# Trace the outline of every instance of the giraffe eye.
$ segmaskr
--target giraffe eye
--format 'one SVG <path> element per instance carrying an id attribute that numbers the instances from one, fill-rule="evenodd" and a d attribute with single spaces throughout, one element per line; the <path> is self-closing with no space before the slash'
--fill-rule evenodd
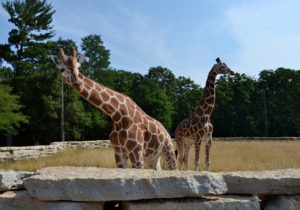
<path id="1" fill-rule="evenodd" d="M 64 72 L 64 69 L 62 68 L 61 67 L 60 72 Z"/>

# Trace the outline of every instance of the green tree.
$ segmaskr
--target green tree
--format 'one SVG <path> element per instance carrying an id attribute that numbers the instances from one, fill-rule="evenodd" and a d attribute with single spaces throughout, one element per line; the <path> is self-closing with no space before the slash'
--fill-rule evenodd
<path id="1" fill-rule="evenodd" d="M 87 36 L 82 38 L 82 42 L 81 47 L 83 51 L 85 54 L 85 60 L 82 64 L 82 73 L 83 73 L 87 76 L 93 79 L 97 79 L 97 72 L 102 71 L 100 70 L 105 70 L 109 67 L 110 63 L 110 51 L 106 49 L 104 45 L 100 35 L 89 35 Z"/>
<path id="2" fill-rule="evenodd" d="M 174 113 L 172 119 L 173 117 L 173 124 L 172 133 L 176 131 L 175 130 L 178 124 L 184 119 L 190 116 L 195 106 L 199 103 L 201 98 L 203 94 L 203 90 L 201 89 L 199 85 L 195 84 L 190 78 L 182 77 L 184 76 L 179 76 L 176 80 L 175 94 L 175 98 L 173 101 Z"/>
<path id="3" fill-rule="evenodd" d="M 148 114 L 152 117 L 161 122 L 166 128 L 166 129 L 170 129 L 172 125 L 172 115 L 173 109 L 172 104 L 167 96 L 164 92 L 159 86 L 158 84 L 153 81 L 148 79 L 149 78 L 144 78 L 135 88 L 135 93 L 133 98 L 140 107 Z"/>
<path id="4" fill-rule="evenodd" d="M 262 102 L 262 98 L 259 90 L 257 84 L 256 80 L 243 74 L 236 73 L 235 77 L 224 76 L 220 78 L 217 82 L 216 100 L 216 104 L 215 109 L 212 116 L 212 120 L 214 125 L 214 136 L 261 136 L 263 133 L 263 117 L 262 113 L 263 109 Z"/>
<path id="5" fill-rule="evenodd" d="M 24 115 L 20 112 L 21 107 L 22 107 L 19 103 L 19 97 L 15 95 L 11 94 L 11 89 L 9 86 L 5 85 L 0 85 L 0 134 L 2 135 L 13 134 L 15 135 L 22 124 L 28 123 L 28 117 Z"/>
<path id="6" fill-rule="evenodd" d="M 172 71 L 166 68 L 160 67 L 162 66 L 158 66 L 156 67 L 152 67 L 150 68 L 146 77 L 157 82 L 167 95 L 172 101 L 175 99 L 176 80 L 176 79 L 175 75 L 172 72 Z"/>
<path id="7" fill-rule="evenodd" d="M 53 10 L 51 5 L 46 3 L 46 0 L 27 0 L 23 1 L 17 0 L 11 1 L 7 1 L 2 3 L 3 8 L 7 11 L 10 17 L 9 20 L 16 27 L 9 32 L 8 44 L 4 44 L 0 45 L 1 51 L 0 57 L 12 66 L 15 76 L 19 76 L 30 71 L 38 69 L 34 64 L 41 63 L 47 59 L 47 52 L 45 49 L 47 47 L 44 41 L 53 37 L 54 35 L 51 24 L 53 15 L 55 11 Z"/>
<path id="8" fill-rule="evenodd" d="M 266 108 L 268 131 L 270 136 L 296 136 L 298 131 L 299 133 L 300 123 L 300 71 L 296 71 L 291 69 L 281 68 L 276 69 L 278 70 L 264 70 L 260 72 L 260 76 L 258 81 L 260 89 L 265 93 L 266 103 Z"/>

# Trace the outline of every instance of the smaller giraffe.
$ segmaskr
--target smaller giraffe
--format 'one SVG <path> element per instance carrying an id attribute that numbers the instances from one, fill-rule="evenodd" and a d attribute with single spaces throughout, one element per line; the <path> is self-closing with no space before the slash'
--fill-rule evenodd
<path id="1" fill-rule="evenodd" d="M 221 62 L 219 58 L 216 58 L 217 64 L 214 65 L 208 75 L 205 88 L 204 89 L 204 95 L 200 102 L 194 109 L 192 115 L 188 118 L 184 119 L 177 127 L 175 133 L 175 137 L 178 151 L 179 159 L 179 169 L 188 169 L 188 157 L 191 146 L 195 143 L 195 167 L 197 171 L 200 170 L 200 150 L 201 142 L 204 141 L 206 142 L 206 170 L 210 171 L 210 150 L 212 142 L 213 125 L 210 121 L 210 117 L 214 107 L 215 101 L 215 82 L 217 74 L 227 74 L 234 75 L 234 73 L 226 64 Z"/>
<path id="2" fill-rule="evenodd" d="M 116 163 L 119 168 L 127 168 L 127 160 L 130 159 L 133 168 L 144 168 L 144 162 L 152 168 L 157 170 L 161 169 L 160 164 L 160 157 L 163 153 L 169 169 L 172 170 L 176 169 L 176 159 L 172 141 L 170 136 L 162 124 L 145 113 L 130 97 L 126 96 L 90 79 L 79 72 L 80 63 L 83 59 L 83 54 L 76 55 L 75 48 L 72 48 L 70 57 L 65 54 L 63 49 L 60 49 L 59 56 L 50 56 L 60 71 L 64 82 L 73 87 L 74 90 L 81 96 L 112 119 L 113 123 L 113 128 L 109 137 L 114 150 Z"/>

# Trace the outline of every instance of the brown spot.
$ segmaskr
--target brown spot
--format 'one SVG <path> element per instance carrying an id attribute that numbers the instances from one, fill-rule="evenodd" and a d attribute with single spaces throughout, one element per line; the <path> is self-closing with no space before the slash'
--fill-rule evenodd
<path id="1" fill-rule="evenodd" d="M 124 105 L 126 104 L 120 104 L 120 106 L 119 110 L 123 116 L 128 114 L 128 111 L 126 106 Z"/>
<path id="2" fill-rule="evenodd" d="M 151 135 L 150 134 L 148 131 L 144 131 L 143 134 L 145 142 L 146 141 L 148 141 Z"/>
<path id="3" fill-rule="evenodd" d="M 104 89 L 98 84 L 95 84 L 95 89 L 100 92 Z"/>
<path id="4" fill-rule="evenodd" d="M 87 99 L 87 98 L 89 95 L 89 93 L 87 89 L 83 88 L 81 92 L 80 91 L 81 96 Z"/>
<path id="5" fill-rule="evenodd" d="M 139 129 L 138 128 L 136 137 L 137 141 L 142 142 L 144 141 L 143 134 L 143 132 Z"/>
<path id="6" fill-rule="evenodd" d="M 82 74 L 78 74 L 78 76 L 81 80 L 82 79 L 84 78 Z"/>
<path id="7" fill-rule="evenodd" d="M 105 113 L 107 113 L 109 115 L 113 114 L 115 110 L 110 104 L 106 104 L 106 103 L 101 106 L 101 107 Z"/>
<path id="8" fill-rule="evenodd" d="M 149 128 L 152 133 L 156 133 L 156 125 L 152 122 L 150 122 L 149 127 Z"/>
<path id="9" fill-rule="evenodd" d="M 208 106 L 206 110 L 205 111 L 206 114 L 208 114 L 212 113 L 213 109 L 213 106 Z"/>
<path id="10" fill-rule="evenodd" d="M 140 123 L 141 124 L 137 124 L 139 129 L 142 131 L 148 130 L 147 129 L 147 128 L 144 124 Z"/>
<path id="11" fill-rule="evenodd" d="M 194 125 L 198 123 L 199 119 L 198 117 L 193 117 L 191 124 Z"/>
<path id="12" fill-rule="evenodd" d="M 127 131 L 125 130 L 121 130 L 119 133 L 119 140 L 122 145 L 124 144 L 126 139 L 127 139 Z"/>
<path id="13" fill-rule="evenodd" d="M 134 101 L 133 103 L 132 99 L 128 98 L 127 97 L 125 103 L 128 108 L 130 108 L 134 109 Z"/>
<path id="14" fill-rule="evenodd" d="M 148 145 L 149 148 L 154 148 L 155 149 L 159 147 L 159 141 L 157 136 L 155 135 L 153 137 L 152 135 L 152 139 L 151 137 L 149 144 Z"/>
<path id="15" fill-rule="evenodd" d="M 133 124 L 129 131 L 129 136 L 130 138 L 134 138 L 137 139 L 137 134 L 136 136 L 137 132 L 137 125 L 134 124 L 134 126 Z"/>
<path id="16" fill-rule="evenodd" d="M 130 151 L 132 151 L 136 145 L 137 143 L 133 140 L 127 140 L 126 144 L 125 142 L 125 147 Z"/>
<path id="17" fill-rule="evenodd" d="M 114 122 L 118 122 L 121 118 L 122 117 L 119 111 L 117 111 L 113 116 L 112 118 Z"/>
<path id="18" fill-rule="evenodd" d="M 133 118 L 135 113 L 135 110 L 131 108 L 128 108 L 129 114 L 130 117 Z"/>
<path id="19" fill-rule="evenodd" d="M 106 102 L 109 101 L 110 96 L 109 95 L 107 92 L 103 91 L 101 94 L 101 96 L 104 102 L 105 100 Z"/>
<path id="20" fill-rule="evenodd" d="M 131 126 L 133 122 L 130 118 L 126 117 L 125 116 L 122 120 L 122 128 L 127 129 L 130 127 L 131 127 Z"/>
<path id="21" fill-rule="evenodd" d="M 106 89 L 106 92 L 111 96 L 115 95 L 114 94 L 114 90 L 113 92 L 111 89 Z"/>
<path id="22" fill-rule="evenodd" d="M 208 97 L 210 98 L 206 99 L 206 102 L 209 104 L 214 104 L 215 100 L 215 97 Z"/>
<path id="23" fill-rule="evenodd" d="M 203 137 L 205 132 L 204 129 L 200 129 L 202 130 L 199 130 L 198 135 L 199 133 L 200 137 Z"/>
<path id="24" fill-rule="evenodd" d="M 84 78 L 84 83 L 86 88 L 87 87 L 89 89 L 93 88 L 94 86 L 94 84 L 90 79 Z"/>
<path id="25" fill-rule="evenodd" d="M 121 95 L 123 94 L 117 93 L 115 95 L 118 101 L 122 103 L 125 101 L 125 96 Z"/>
<path id="26" fill-rule="evenodd" d="M 110 102 L 112 106 L 116 109 L 118 109 L 119 103 L 115 97 L 111 98 Z"/>
<path id="27" fill-rule="evenodd" d="M 115 145 L 117 146 L 113 146 L 114 152 L 118 154 L 119 154 L 123 151 L 122 150 L 119 146 L 120 145 Z"/>
<path id="28" fill-rule="evenodd" d="M 162 132 L 158 137 L 160 142 L 163 142 L 164 140 L 164 134 Z"/>
<path id="29" fill-rule="evenodd" d="M 136 112 L 134 117 L 133 120 L 135 123 L 141 123 L 142 122 L 142 118 L 140 114 L 137 112 Z"/>
<path id="30" fill-rule="evenodd" d="M 118 145 L 118 133 L 116 132 L 112 132 L 109 137 L 111 141 L 111 144 L 114 145 Z"/>
<path id="31" fill-rule="evenodd" d="M 98 106 L 102 103 L 101 99 L 97 91 L 93 89 L 90 93 L 89 100 L 90 101 L 95 105 Z"/>

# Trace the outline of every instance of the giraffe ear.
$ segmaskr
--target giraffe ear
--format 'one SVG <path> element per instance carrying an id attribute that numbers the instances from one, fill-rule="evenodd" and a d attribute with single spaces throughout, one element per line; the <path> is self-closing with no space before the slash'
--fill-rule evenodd
<path id="1" fill-rule="evenodd" d="M 51 60 L 57 65 L 59 65 L 59 61 L 58 56 L 52 55 L 50 55 Z"/>
<path id="2" fill-rule="evenodd" d="M 81 63 L 84 61 L 85 55 L 83 54 L 78 54 L 77 56 L 77 60 L 80 64 Z"/>

